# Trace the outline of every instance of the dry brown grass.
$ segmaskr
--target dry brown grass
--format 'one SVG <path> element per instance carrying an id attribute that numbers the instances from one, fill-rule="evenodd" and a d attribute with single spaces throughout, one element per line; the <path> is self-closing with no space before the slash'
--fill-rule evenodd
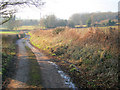
<path id="1" fill-rule="evenodd" d="M 74 64 L 75 65 L 81 70 L 81 73 L 76 72 L 73 70 L 75 69 L 64 64 L 63 66 L 65 66 L 68 70 L 69 74 L 74 78 L 74 82 L 76 82 L 78 87 L 79 87 L 79 85 L 83 87 L 90 87 L 88 88 L 95 87 L 102 87 L 107 88 L 118 87 L 117 82 L 118 84 L 118 80 L 117 78 L 118 72 L 117 68 L 118 64 L 118 58 L 119 52 L 118 47 L 120 47 L 120 43 L 119 41 L 120 37 L 119 36 L 120 32 L 118 29 L 118 27 L 111 27 L 113 28 L 108 27 L 84 28 L 78 29 L 68 28 L 68 27 L 63 30 L 57 34 L 52 33 L 57 29 L 49 30 L 42 30 L 32 31 L 28 34 L 32 35 L 30 40 L 33 45 L 41 49 L 46 51 L 52 56 L 57 56 L 55 57 L 59 59 L 57 60 L 64 60 Z"/>

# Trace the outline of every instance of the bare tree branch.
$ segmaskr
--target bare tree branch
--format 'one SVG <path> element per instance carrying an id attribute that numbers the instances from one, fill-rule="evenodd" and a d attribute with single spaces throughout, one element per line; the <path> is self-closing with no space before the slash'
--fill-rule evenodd
<path id="1" fill-rule="evenodd" d="M 5 17 L 8 19 L 6 19 L 1 22 L 0 21 L 0 25 L 2 25 L 7 22 L 12 18 L 12 15 L 8 16 L 10 17 Z"/>
<path id="2" fill-rule="evenodd" d="M 0 18 L 6 19 L 1 22 L 0 21 L 0 25 L 4 24 L 5 23 L 11 18 L 10 16 L 14 14 L 14 12 L 15 14 L 17 10 L 16 10 L 15 6 L 22 6 L 26 5 L 31 6 L 32 5 L 38 8 L 44 5 L 46 3 L 41 0 L 0 0 Z M 14 8 L 10 8 L 13 6 L 14 6 Z"/>

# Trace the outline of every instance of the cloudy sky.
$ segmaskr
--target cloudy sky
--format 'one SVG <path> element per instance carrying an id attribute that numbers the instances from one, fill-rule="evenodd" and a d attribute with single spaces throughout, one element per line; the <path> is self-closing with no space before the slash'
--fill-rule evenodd
<path id="1" fill-rule="evenodd" d="M 46 4 L 40 9 L 38 9 L 34 7 L 30 8 L 31 7 L 26 7 L 19 10 L 19 13 L 16 14 L 18 18 L 29 19 L 41 19 L 39 18 L 46 16 L 44 15 L 49 15 L 53 14 L 59 18 L 64 19 L 68 19 L 72 14 L 77 13 L 84 13 L 88 12 L 86 13 L 97 12 L 106 12 L 110 11 L 113 12 L 117 12 L 118 10 L 118 3 L 120 0 L 42 0 L 46 2 Z"/>

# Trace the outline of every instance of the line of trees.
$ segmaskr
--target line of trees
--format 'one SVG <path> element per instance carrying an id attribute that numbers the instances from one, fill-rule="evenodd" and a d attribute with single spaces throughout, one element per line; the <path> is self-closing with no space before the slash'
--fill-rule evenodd
<path id="1" fill-rule="evenodd" d="M 39 20 L 34 20 L 30 19 L 32 20 L 28 20 L 24 19 L 26 20 L 20 20 L 21 23 L 20 26 L 30 26 L 39 25 Z"/>
<path id="2" fill-rule="evenodd" d="M 18 20 L 18 19 L 16 20 L 15 16 L 12 16 L 10 20 L 4 24 L 3 23 L 4 27 L 6 27 L 10 30 L 12 30 L 20 26 L 27 26 L 40 25 L 42 27 L 49 28 L 53 28 L 61 26 L 68 26 L 73 28 L 77 26 L 79 27 L 77 28 L 81 27 L 86 26 L 84 27 L 99 26 L 111 26 L 116 25 L 118 17 L 116 13 L 106 13 L 106 15 L 103 13 L 99 13 L 100 14 L 96 13 L 93 14 L 95 15 L 91 14 L 85 14 L 79 15 L 81 14 L 75 14 L 70 17 L 69 20 L 59 19 L 54 15 L 50 15 L 43 18 L 42 17 L 40 21 L 38 20 Z M 98 15 L 98 16 L 96 16 L 96 15 Z"/>
<path id="3" fill-rule="evenodd" d="M 21 20 L 16 20 L 16 17 L 14 16 L 12 16 L 10 20 L 3 24 L 2 26 L 7 28 L 9 30 L 17 29 L 21 24 Z"/>
<path id="4" fill-rule="evenodd" d="M 110 12 L 100 12 L 96 13 L 88 13 L 78 14 L 80 13 L 76 14 L 73 14 L 70 18 L 71 21 L 76 25 L 81 25 L 79 24 L 85 25 L 89 18 L 90 19 L 91 17 L 92 23 L 93 24 L 95 24 L 97 22 L 101 22 L 99 21 L 110 19 L 108 20 L 118 19 L 118 13 Z"/>
<path id="5" fill-rule="evenodd" d="M 10 20 L 3 24 L 2 26 L 8 29 L 9 30 L 13 30 L 13 29 L 17 30 L 18 27 L 23 26 L 30 26 L 39 25 L 39 20 L 18 20 L 15 15 L 13 16 L 12 16 Z"/>
<path id="6" fill-rule="evenodd" d="M 59 19 L 54 15 L 51 15 L 47 16 L 41 19 L 40 22 L 40 26 L 42 26 L 48 28 L 54 28 L 60 26 L 66 26 L 67 24 L 67 20 Z"/>
<path id="7" fill-rule="evenodd" d="M 58 19 L 55 15 L 50 15 L 45 17 L 40 20 L 40 25 L 47 28 L 53 28 L 61 26 L 66 26 L 73 27 L 73 28 L 77 25 L 82 25 L 80 26 L 85 25 L 87 25 L 87 27 L 94 26 L 111 26 L 116 24 L 117 23 L 118 15 L 117 13 L 109 12 L 101 12 L 99 13 L 91 13 L 77 14 L 73 14 L 69 19 L 69 20 Z"/>

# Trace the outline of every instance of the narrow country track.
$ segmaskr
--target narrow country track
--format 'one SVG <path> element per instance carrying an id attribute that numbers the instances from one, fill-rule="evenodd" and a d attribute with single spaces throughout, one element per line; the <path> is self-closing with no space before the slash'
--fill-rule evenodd
<path id="1" fill-rule="evenodd" d="M 29 79 L 29 63 L 28 56 L 25 46 L 28 46 L 32 51 L 35 55 L 36 56 L 36 60 L 37 60 L 40 66 L 41 71 L 42 85 L 45 88 L 69 88 L 69 85 L 64 83 L 66 82 L 65 81 L 63 77 L 62 78 L 59 72 L 58 74 L 58 70 L 55 65 L 51 64 L 49 58 L 41 53 L 41 52 L 30 44 L 28 40 L 23 39 L 19 39 L 17 42 L 18 46 L 18 61 L 16 73 L 13 77 L 11 81 L 10 80 L 10 85 L 9 83 L 7 88 L 29 88 L 29 85 L 26 84 Z"/>
<path id="2" fill-rule="evenodd" d="M 18 46 L 18 50 L 19 48 L 18 53 L 18 62 L 16 74 L 15 74 L 10 82 L 10 85 L 9 83 L 8 88 L 28 88 L 28 85 L 26 83 L 29 78 L 28 79 L 29 67 L 29 62 L 27 58 L 28 58 L 28 56 L 25 48 L 25 44 L 23 43 L 23 39 L 19 39 L 17 42 Z"/>
<path id="3" fill-rule="evenodd" d="M 43 86 L 45 88 L 69 88 L 67 87 L 69 86 L 65 85 L 64 80 L 60 75 L 58 72 L 58 71 L 55 66 L 51 64 L 47 61 L 49 61 L 49 58 L 44 55 L 38 50 L 34 47 L 27 41 L 26 43 L 27 47 L 28 45 L 30 49 L 31 47 L 31 49 L 34 53 L 38 62 L 40 66 L 42 76 Z"/>

